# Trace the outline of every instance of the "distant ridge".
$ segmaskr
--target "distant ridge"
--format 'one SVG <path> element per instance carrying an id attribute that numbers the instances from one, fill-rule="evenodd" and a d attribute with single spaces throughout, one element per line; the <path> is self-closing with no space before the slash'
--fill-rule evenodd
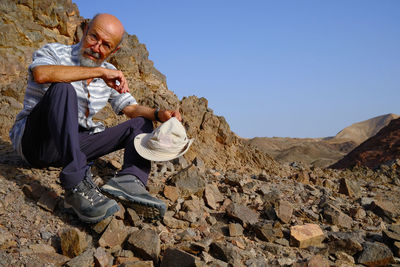
<path id="1" fill-rule="evenodd" d="M 326 167 L 338 161 L 360 144 L 377 133 L 394 119 L 400 118 L 400 116 L 395 114 L 390 113 L 372 118 L 367 120 L 355 123 L 341 130 L 336 136 L 323 138 L 290 138 L 276 137 L 272 138 L 262 137 L 257 137 L 245 140 L 244 141 L 258 148 L 272 156 L 276 160 L 281 163 L 300 162 L 318 167 Z"/>
<path id="2" fill-rule="evenodd" d="M 390 113 L 372 118 L 367 120 L 355 123 L 345 128 L 338 133 L 333 139 L 344 139 L 353 141 L 358 144 L 360 144 L 369 138 L 373 136 L 379 132 L 382 128 L 389 124 L 389 122 L 400 117 L 399 115 L 394 114 Z"/>

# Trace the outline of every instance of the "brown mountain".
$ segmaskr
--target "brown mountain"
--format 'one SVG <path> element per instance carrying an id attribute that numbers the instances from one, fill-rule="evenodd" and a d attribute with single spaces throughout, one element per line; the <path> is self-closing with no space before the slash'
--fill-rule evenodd
<path id="1" fill-rule="evenodd" d="M 276 160 L 282 163 L 288 163 L 296 161 L 319 167 L 326 167 L 338 161 L 358 145 L 375 134 L 392 120 L 400 116 L 393 114 L 387 114 L 353 124 L 343 129 L 335 137 L 319 138 L 284 138 L 276 137 L 272 138 L 262 137 L 258 137 L 251 139 L 245 141 L 253 145 L 272 156 Z"/>
<path id="2" fill-rule="evenodd" d="M 333 139 L 346 139 L 351 140 L 359 144 L 378 133 L 382 128 L 389 124 L 389 122 L 395 119 L 399 118 L 399 115 L 393 114 L 386 114 L 381 116 L 375 117 L 361 122 L 355 123 L 350 126 L 345 128 L 338 133 Z"/>
<path id="3" fill-rule="evenodd" d="M 375 168 L 381 164 L 393 160 L 400 158 L 400 118 L 391 121 L 387 126 L 383 128 L 374 136 L 370 138 L 364 142 L 335 164 L 330 167 L 340 169 L 346 168 L 350 168 L 358 165 L 362 166 L 366 166 L 370 168 Z"/>

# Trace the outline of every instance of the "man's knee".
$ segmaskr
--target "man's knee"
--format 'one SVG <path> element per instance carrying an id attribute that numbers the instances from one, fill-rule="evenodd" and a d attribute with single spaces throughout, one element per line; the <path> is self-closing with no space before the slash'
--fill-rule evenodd
<path id="1" fill-rule="evenodd" d="M 49 95 L 54 96 L 72 97 L 76 98 L 77 96 L 76 92 L 73 86 L 69 83 L 52 83 L 47 92 Z"/>
<path id="2" fill-rule="evenodd" d="M 153 122 L 150 120 L 143 117 L 136 117 L 138 118 L 134 118 L 130 119 L 130 125 L 133 130 L 135 133 L 135 135 L 142 133 L 149 133 L 153 131 Z"/>

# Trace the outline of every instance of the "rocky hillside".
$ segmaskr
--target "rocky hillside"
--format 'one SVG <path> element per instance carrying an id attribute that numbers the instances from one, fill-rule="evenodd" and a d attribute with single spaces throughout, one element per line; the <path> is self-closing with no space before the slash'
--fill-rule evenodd
<path id="1" fill-rule="evenodd" d="M 145 45 L 140 43 L 135 35 L 129 35 L 122 47 L 110 60 L 116 67 L 124 72 L 128 80 L 131 92 L 140 103 L 151 106 L 157 106 L 165 108 L 179 108 L 183 115 L 185 125 L 191 138 L 195 138 L 195 142 L 186 157 L 191 161 L 196 157 L 200 158 L 209 166 L 221 168 L 240 167 L 243 171 L 256 170 L 260 172 L 264 170 L 273 172 L 280 168 L 269 156 L 255 148 L 246 146 L 231 130 L 223 117 L 215 115 L 209 107 L 206 99 L 193 96 L 185 98 L 180 101 L 172 91 L 168 90 L 165 76 L 155 69 L 152 62 L 147 58 L 149 54 Z M 76 5 L 69 0 L 60 0 L 56 1 L 48 0 L 23 1 L 5 0 L 0 3 L 1 20 L 0 45 L 0 73 L 2 78 L 0 82 L 0 136 L 4 142 L 8 142 L 8 132 L 17 114 L 22 108 L 22 103 L 26 84 L 27 68 L 31 61 L 32 52 L 36 49 L 49 42 L 55 42 L 71 44 L 79 41 L 87 20 L 79 16 L 79 11 Z M 115 116 L 108 107 L 96 117 L 105 121 L 110 126 L 127 119 L 125 117 Z"/>
<path id="2" fill-rule="evenodd" d="M 400 162 L 395 161 L 374 171 L 364 168 L 345 170 L 310 168 L 297 163 L 290 167 L 278 164 L 266 154 L 246 145 L 231 132 L 224 118 L 213 114 L 205 99 L 192 96 L 179 100 L 167 87 L 165 77 L 153 67 L 144 44 L 139 43 L 137 36 L 129 36 L 121 50 L 110 61 L 126 73 L 132 93 L 141 103 L 181 109 L 188 134 L 197 140 L 186 156 L 170 162 L 153 164 L 148 186 L 149 191 L 167 204 L 168 209 L 162 221 L 150 222 L 140 218 L 132 207 L 120 204 L 121 212 L 95 225 L 81 223 L 74 214 L 65 209 L 63 203 L 64 193 L 58 180 L 59 168 L 35 169 L 25 165 L 13 152 L 8 137 L 8 131 L 21 106 L 26 80 L 26 68 L 35 49 L 47 42 L 74 43 L 80 39 L 86 20 L 79 16 L 78 8 L 68 0 L 2 0 L 0 4 L 0 68 L 1 72 L 0 91 L 0 266 L 77 266 L 82 267 L 139 266 L 240 266 L 260 267 L 265 266 L 325 267 L 332 266 L 393 266 L 400 263 L 400 210 L 394 203 L 400 203 Z M 123 151 L 117 151 L 95 161 L 92 167 L 95 183 L 102 186 L 122 167 Z M 106 108 L 97 117 L 110 125 L 126 119 L 113 114 Z"/>
<path id="3" fill-rule="evenodd" d="M 370 138 L 364 142 L 352 151 L 342 159 L 333 165 L 332 164 L 332 168 L 351 168 L 355 166 L 366 166 L 370 168 L 377 168 L 380 164 L 400 158 L 400 119 L 395 119 L 390 122 L 390 124 L 383 128 L 374 136 Z"/>
<path id="4" fill-rule="evenodd" d="M 387 114 L 353 124 L 340 131 L 336 136 L 323 138 L 283 138 L 279 137 L 269 138 L 257 137 L 245 141 L 270 155 L 276 160 L 281 163 L 289 163 L 297 161 L 306 164 L 319 167 L 326 167 L 338 161 L 360 144 L 377 133 L 381 129 L 387 125 L 391 120 L 400 117 L 394 114 Z"/>

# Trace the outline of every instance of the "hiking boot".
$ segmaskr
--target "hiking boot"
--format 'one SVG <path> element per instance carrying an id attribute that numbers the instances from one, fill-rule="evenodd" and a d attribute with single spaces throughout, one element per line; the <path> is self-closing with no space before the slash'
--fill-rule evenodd
<path id="1" fill-rule="evenodd" d="M 84 178 L 80 183 L 73 188 L 66 191 L 64 200 L 64 204 L 65 208 L 72 208 L 81 220 L 88 223 L 96 223 L 112 215 L 119 210 L 119 207 L 115 200 L 110 199 L 103 195 L 100 191 L 96 184 L 92 180 L 92 175 L 89 167 Z"/>
<path id="2" fill-rule="evenodd" d="M 100 189 L 108 195 L 117 199 L 123 202 L 128 206 L 132 207 L 138 215 L 144 219 L 151 220 L 158 219 L 162 219 L 166 211 L 166 206 L 164 202 L 150 195 L 146 189 L 144 185 L 136 176 L 128 174 L 114 177 L 108 182 Z"/>

